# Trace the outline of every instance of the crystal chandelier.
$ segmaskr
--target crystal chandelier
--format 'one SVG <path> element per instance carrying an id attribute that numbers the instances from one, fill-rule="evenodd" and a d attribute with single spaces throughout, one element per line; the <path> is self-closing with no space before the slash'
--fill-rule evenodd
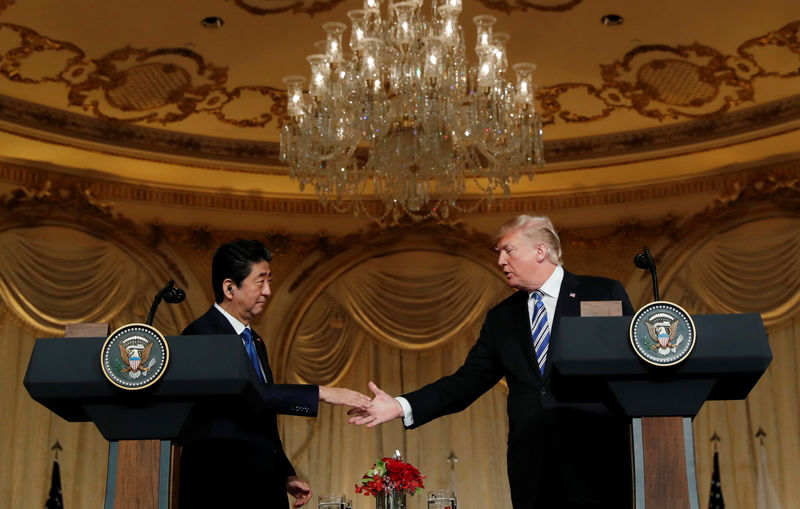
<path id="1" fill-rule="evenodd" d="M 364 0 L 364 8 L 347 12 L 351 22 L 349 45 L 353 54 L 344 53 L 342 39 L 347 26 L 336 21 L 323 24 L 327 39 L 316 44 L 320 53 L 307 56 L 312 74 L 306 95 L 303 90 L 305 79 L 299 76 L 286 76 L 288 120 L 281 129 L 281 160 L 289 165 L 291 178 L 299 181 L 300 191 L 312 185 L 323 206 L 329 203 L 339 212 L 369 213 L 363 198 L 372 194 L 383 202 L 382 218 L 398 219 L 405 214 L 417 219 L 433 216 L 446 219 L 452 210 L 465 211 L 456 202 L 467 189 L 467 182 L 474 181 L 480 198 L 474 207 L 510 196 L 510 186 L 523 176 L 534 177 L 533 164 L 543 166 L 542 122 L 534 107 L 533 63 L 514 64 L 515 82 L 505 79 L 507 34 L 491 32 L 495 17 L 483 15 L 472 18 L 477 27 L 477 66 L 469 67 L 466 57 L 464 36 L 458 21 L 462 0 L 433 0 L 429 19 L 422 15 L 422 0 L 390 2 L 382 8 L 383 0 Z"/>

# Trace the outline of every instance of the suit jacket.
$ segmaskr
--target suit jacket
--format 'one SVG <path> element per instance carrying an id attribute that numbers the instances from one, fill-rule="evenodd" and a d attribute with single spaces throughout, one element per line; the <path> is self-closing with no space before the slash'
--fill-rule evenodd
<path id="1" fill-rule="evenodd" d="M 186 433 L 181 462 L 180 507 L 203 507 L 217 504 L 213 488 L 220 487 L 219 500 L 229 507 L 287 507 L 285 484 L 286 478 L 296 473 L 284 451 L 278 431 L 277 414 L 315 416 L 318 410 L 319 390 L 317 385 L 274 384 L 264 342 L 256 332 L 252 331 L 257 352 L 268 382 L 261 385 L 262 393 L 270 412 L 259 417 L 235 415 L 224 418 L 211 418 L 203 420 L 200 426 Z M 235 331 L 224 315 L 212 305 L 208 311 L 185 328 L 182 335 L 236 335 Z M 215 409 L 207 409 L 210 415 Z M 237 499 L 231 500 L 232 492 Z"/>
<path id="2" fill-rule="evenodd" d="M 488 312 L 476 343 L 471 349 L 463 365 L 454 373 L 404 396 L 411 404 L 415 428 L 443 415 L 461 411 L 505 376 L 509 388 L 507 407 L 509 426 L 507 461 L 512 502 L 515 509 L 561 509 L 575 507 L 630 508 L 631 490 L 629 428 L 627 419 L 615 416 L 601 404 L 561 404 L 550 393 L 550 363 L 546 362 L 544 375 L 540 374 L 533 349 L 527 304 L 528 292 L 517 291 Z M 560 317 L 580 315 L 580 301 L 621 300 L 624 314 L 633 315 L 633 308 L 622 284 L 615 280 L 588 276 L 577 276 L 565 271 L 556 305 L 551 334 L 551 346 L 555 340 Z"/>

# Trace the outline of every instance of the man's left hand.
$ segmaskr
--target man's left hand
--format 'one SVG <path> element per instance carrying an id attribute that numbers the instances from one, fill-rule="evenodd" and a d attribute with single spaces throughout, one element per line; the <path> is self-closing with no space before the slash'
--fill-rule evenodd
<path id="1" fill-rule="evenodd" d="M 295 507 L 300 507 L 307 503 L 311 498 L 311 489 L 308 482 L 296 476 L 289 476 L 286 481 L 286 489 L 289 494 L 296 499 L 293 505 Z"/>

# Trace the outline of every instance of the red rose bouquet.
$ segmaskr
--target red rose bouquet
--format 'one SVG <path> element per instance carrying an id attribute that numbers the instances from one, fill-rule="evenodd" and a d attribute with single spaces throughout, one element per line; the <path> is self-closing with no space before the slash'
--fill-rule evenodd
<path id="1" fill-rule="evenodd" d="M 370 495 L 376 496 L 380 493 L 399 492 L 412 495 L 424 488 L 423 483 L 424 478 L 414 466 L 399 459 L 391 458 L 383 458 L 367 471 L 361 480 L 355 487 L 356 493 L 362 493 L 366 496 Z"/>

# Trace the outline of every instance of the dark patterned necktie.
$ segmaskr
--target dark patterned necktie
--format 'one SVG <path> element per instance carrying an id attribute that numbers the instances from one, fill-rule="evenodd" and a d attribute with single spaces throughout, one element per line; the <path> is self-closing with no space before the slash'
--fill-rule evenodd
<path id="1" fill-rule="evenodd" d="M 550 338 L 550 331 L 548 323 L 547 311 L 542 299 L 543 295 L 540 290 L 536 290 L 533 295 L 535 299 L 535 303 L 531 325 L 531 330 L 534 348 L 540 372 L 543 374 Z"/>
<path id="2" fill-rule="evenodd" d="M 246 351 L 257 374 L 259 379 L 262 383 L 266 383 L 264 377 L 253 340 L 251 331 L 249 328 L 245 328 L 241 334 L 242 339 L 243 339 Z"/>

